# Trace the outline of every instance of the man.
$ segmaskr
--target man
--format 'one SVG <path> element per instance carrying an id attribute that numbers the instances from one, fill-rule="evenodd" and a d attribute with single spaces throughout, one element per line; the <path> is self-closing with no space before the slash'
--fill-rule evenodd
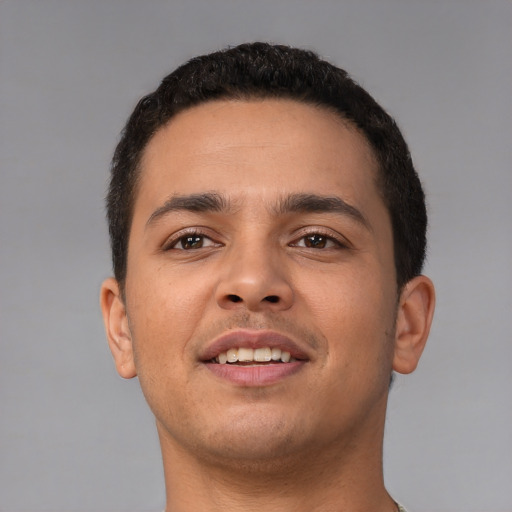
<path id="1" fill-rule="evenodd" d="M 382 446 L 387 398 L 392 372 L 409 373 L 415 369 L 427 338 L 434 309 L 434 290 L 431 281 L 421 274 L 425 251 L 426 216 L 423 193 L 406 145 L 393 120 L 345 72 L 319 59 L 314 53 L 256 42 L 194 59 L 165 78 L 157 90 L 140 101 L 125 128 L 114 157 L 108 207 L 115 277 L 104 281 L 101 302 L 109 344 L 120 376 L 137 377 L 156 419 L 164 463 L 168 512 L 196 511 L 391 512 L 400 508 L 383 487 Z"/>

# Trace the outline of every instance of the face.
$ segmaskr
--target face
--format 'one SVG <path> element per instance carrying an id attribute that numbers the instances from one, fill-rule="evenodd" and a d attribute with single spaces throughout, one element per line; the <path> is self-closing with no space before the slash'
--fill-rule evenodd
<path id="1" fill-rule="evenodd" d="M 163 445 L 174 446 L 199 456 L 215 459 L 266 460 L 322 452 L 363 437 L 380 437 L 393 358 L 397 297 L 390 218 L 376 187 L 376 162 L 362 135 L 327 110 L 287 100 L 256 101 L 218 101 L 195 107 L 180 114 L 154 136 L 144 152 L 129 242 L 126 288 L 126 335 L 133 353 L 126 364 L 138 375 L 145 396 L 156 417 Z"/>

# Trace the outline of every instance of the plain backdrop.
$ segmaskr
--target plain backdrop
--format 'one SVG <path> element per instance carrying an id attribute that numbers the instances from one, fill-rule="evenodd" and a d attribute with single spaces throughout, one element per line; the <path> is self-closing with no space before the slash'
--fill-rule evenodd
<path id="1" fill-rule="evenodd" d="M 118 378 L 106 343 L 98 305 L 99 283 L 111 272 L 103 202 L 111 155 L 125 120 L 139 97 L 155 88 L 162 77 L 189 57 L 246 41 L 265 40 L 313 49 L 347 70 L 396 117 L 408 141 L 429 198 L 430 246 L 426 272 L 437 284 L 438 306 L 429 343 L 417 372 L 398 379 L 391 394 L 385 443 L 385 477 L 390 492 L 413 512 L 512 512 L 512 167 L 512 1 L 302 0 L 191 0 L 0 0 L 0 259 L 0 511 L 160 511 L 165 505 L 159 448 L 153 420 L 136 382 Z"/>

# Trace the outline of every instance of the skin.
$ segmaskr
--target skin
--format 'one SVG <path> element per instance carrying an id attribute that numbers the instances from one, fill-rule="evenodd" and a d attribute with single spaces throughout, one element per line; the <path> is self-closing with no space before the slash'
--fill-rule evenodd
<path id="1" fill-rule="evenodd" d="M 156 133 L 143 153 L 141 179 L 135 203 L 129 242 L 124 301 L 114 278 L 105 281 L 100 295 L 108 339 L 119 374 L 127 379 L 138 375 L 143 392 L 155 416 L 162 448 L 166 482 L 168 511 L 272 510 L 309 511 L 393 511 L 396 507 L 384 488 L 382 473 L 382 438 L 391 370 L 407 374 L 415 369 L 427 338 L 434 307 L 434 289 L 429 279 L 419 275 L 397 293 L 390 218 L 375 184 L 377 165 L 364 137 L 334 114 L 321 108 L 282 99 L 251 101 L 215 101 L 182 112 Z M 201 361 L 201 355 L 216 337 L 237 329 L 273 331 L 291 338 L 308 357 L 300 370 L 273 383 L 259 386 L 243 386 L 218 377 Z M 353 211 L 307 211 L 286 209 L 286 199 L 302 194 L 342 199 Z M 209 193 L 222 197 L 224 207 L 211 211 L 191 211 L 180 208 L 163 213 L 162 208 L 170 198 Z M 182 242 L 185 235 L 192 236 L 192 246 Z"/>

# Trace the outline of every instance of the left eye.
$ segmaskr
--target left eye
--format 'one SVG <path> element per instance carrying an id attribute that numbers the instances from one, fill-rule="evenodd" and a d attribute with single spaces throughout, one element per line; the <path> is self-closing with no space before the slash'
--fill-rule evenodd
<path id="1" fill-rule="evenodd" d="M 198 234 L 189 234 L 181 237 L 172 244 L 168 249 L 188 250 L 201 249 L 201 248 L 214 246 L 215 244 L 211 239 L 204 235 Z"/>
<path id="2" fill-rule="evenodd" d="M 322 234 L 316 233 L 312 234 L 309 234 L 302 237 L 296 242 L 293 244 L 294 246 L 310 248 L 317 249 L 322 249 L 334 247 L 340 245 L 334 240 L 332 238 Z"/>

